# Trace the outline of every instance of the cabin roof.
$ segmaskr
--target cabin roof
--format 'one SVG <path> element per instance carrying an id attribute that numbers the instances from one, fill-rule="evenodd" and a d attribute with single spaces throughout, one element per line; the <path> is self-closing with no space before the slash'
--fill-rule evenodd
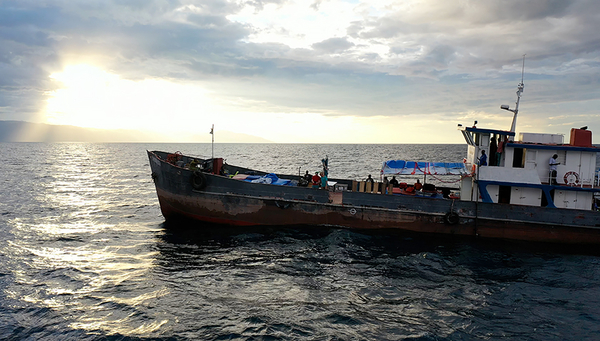
<path id="1" fill-rule="evenodd" d="M 505 147 L 521 148 L 534 149 L 557 150 L 576 151 L 593 152 L 600 153 L 600 148 L 596 147 L 585 147 L 569 145 L 536 144 L 534 143 L 510 142 Z"/>
<path id="2" fill-rule="evenodd" d="M 488 129 L 479 128 L 473 127 L 466 127 L 462 129 L 468 132 L 479 133 L 491 133 L 499 135 L 511 136 L 515 136 L 515 132 L 502 130 Z"/>

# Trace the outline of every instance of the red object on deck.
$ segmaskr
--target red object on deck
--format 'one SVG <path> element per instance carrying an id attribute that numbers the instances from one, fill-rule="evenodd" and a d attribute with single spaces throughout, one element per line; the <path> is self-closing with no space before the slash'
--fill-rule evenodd
<path id="1" fill-rule="evenodd" d="M 570 134 L 570 145 L 574 146 L 585 147 L 592 147 L 592 132 L 589 130 L 572 128 Z"/>
<path id="2" fill-rule="evenodd" d="M 223 165 L 223 158 L 217 158 L 213 159 L 213 165 L 212 170 L 213 168 L 213 174 L 221 174 L 221 170 Z"/>

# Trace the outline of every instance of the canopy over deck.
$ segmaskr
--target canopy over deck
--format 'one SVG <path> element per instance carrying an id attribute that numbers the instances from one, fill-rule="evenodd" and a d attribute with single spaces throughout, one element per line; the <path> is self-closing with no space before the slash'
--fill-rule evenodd
<path id="1" fill-rule="evenodd" d="M 389 160 L 384 162 L 381 171 L 383 175 L 466 175 L 468 172 L 464 163 L 425 162 L 419 162 L 400 160 Z"/>

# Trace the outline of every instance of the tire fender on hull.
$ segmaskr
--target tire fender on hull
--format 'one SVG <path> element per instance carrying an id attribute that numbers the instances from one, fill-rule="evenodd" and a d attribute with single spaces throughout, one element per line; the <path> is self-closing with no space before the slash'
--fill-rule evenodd
<path id="1" fill-rule="evenodd" d="M 444 222 L 449 225 L 454 225 L 458 224 L 460 219 L 458 214 L 455 212 L 449 212 L 444 215 Z"/>
<path id="2" fill-rule="evenodd" d="M 191 176 L 190 180 L 192 187 L 196 190 L 203 190 L 206 186 L 206 176 L 200 171 L 194 171 Z"/>

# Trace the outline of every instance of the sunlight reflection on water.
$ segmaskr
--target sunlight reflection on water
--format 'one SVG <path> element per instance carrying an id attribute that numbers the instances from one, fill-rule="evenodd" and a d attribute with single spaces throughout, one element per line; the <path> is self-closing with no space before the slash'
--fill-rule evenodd
<path id="1" fill-rule="evenodd" d="M 145 281 L 158 251 L 148 249 L 157 228 L 156 223 L 150 228 L 137 220 L 134 224 L 123 221 L 140 213 L 153 212 L 154 221 L 159 221 L 158 208 L 148 201 L 155 198 L 147 174 L 145 155 L 133 155 L 138 150 L 121 150 L 115 145 L 79 144 L 18 144 L 22 148 L 12 156 L 21 157 L 30 154 L 25 163 L 15 162 L 9 182 L 21 184 L 7 195 L 24 214 L 7 214 L 7 223 L 14 237 L 7 245 L 13 255 L 24 257 L 21 262 L 15 262 L 15 280 L 23 285 L 16 288 L 9 297 L 15 300 L 52 308 L 54 314 L 67 318 L 73 328 L 102 329 L 109 333 L 146 333 L 159 327 L 167 322 L 140 321 L 134 307 L 167 291 L 164 287 L 139 294 L 136 283 Z M 132 311 L 122 316 L 115 314 L 114 306 L 132 306 Z M 29 200 L 22 200 L 25 193 L 29 194 Z M 127 165 L 132 160 L 136 160 L 137 164 Z"/>

